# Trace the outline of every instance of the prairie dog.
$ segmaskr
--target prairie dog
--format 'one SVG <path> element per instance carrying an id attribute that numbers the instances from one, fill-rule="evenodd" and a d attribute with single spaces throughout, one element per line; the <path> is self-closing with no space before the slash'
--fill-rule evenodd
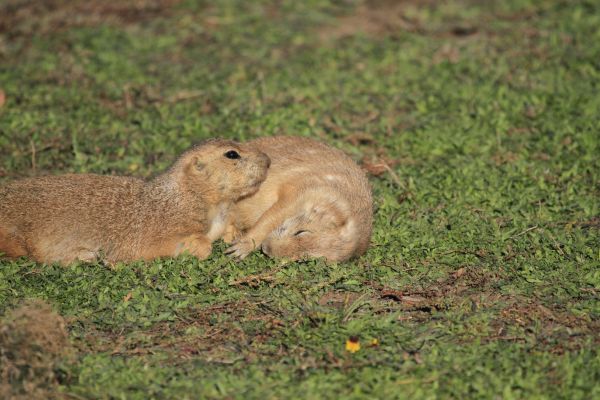
<path id="1" fill-rule="evenodd" d="M 77 260 L 90 261 L 101 259 L 109 263 L 120 261 L 146 260 L 166 256 L 175 256 L 185 251 L 201 259 L 205 258 L 211 253 L 211 242 L 223 235 L 229 209 L 234 201 L 254 193 L 265 178 L 270 161 L 266 155 L 252 146 L 221 139 L 212 139 L 191 148 L 182 154 L 168 170 L 148 181 L 131 177 L 105 176 L 90 174 L 72 174 L 24 179 L 0 187 L 0 251 L 9 257 L 30 256 L 38 262 L 67 264 Z"/>
<path id="2" fill-rule="evenodd" d="M 269 256 L 296 259 L 306 257 L 324 257 L 331 261 L 342 261 L 363 254 L 369 245 L 372 228 L 372 198 L 370 185 L 364 173 L 356 163 L 341 151 L 309 138 L 285 136 L 261 138 L 248 142 L 268 155 L 272 163 L 267 177 L 258 192 L 235 203 L 230 214 L 230 219 L 224 241 L 234 243 L 226 252 L 240 259 L 259 247 Z"/>

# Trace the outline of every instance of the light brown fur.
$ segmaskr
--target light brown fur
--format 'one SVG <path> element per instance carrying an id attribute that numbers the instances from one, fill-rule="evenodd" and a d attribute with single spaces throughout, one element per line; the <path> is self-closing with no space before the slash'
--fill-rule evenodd
<path id="1" fill-rule="evenodd" d="M 341 261 L 364 254 L 369 245 L 372 227 L 372 199 L 370 186 L 365 175 L 355 162 L 341 151 L 307 138 L 284 136 L 262 138 L 249 142 L 268 155 L 272 162 L 267 178 L 257 193 L 236 203 L 231 211 L 229 224 L 224 240 L 233 243 L 227 252 L 240 259 L 259 247 L 270 256 L 297 259 L 307 257 L 323 257 L 332 261 Z"/>
<path id="2" fill-rule="evenodd" d="M 202 259 L 210 255 L 212 242 L 223 234 L 229 208 L 234 201 L 254 193 L 265 178 L 270 161 L 267 156 L 252 146 L 225 140 L 213 139 L 189 149 L 165 172 L 148 181 L 131 177 L 104 176 L 91 174 L 73 174 L 32 178 L 12 182 L 0 188 L 0 251 L 11 258 L 27 255 L 40 262 L 57 262 L 65 264 L 76 260 L 91 261 L 102 259 L 110 263 L 119 261 L 148 260 L 165 256 L 175 256 L 185 251 Z M 224 154 L 233 149 L 240 155 L 240 159 L 230 159 Z"/>

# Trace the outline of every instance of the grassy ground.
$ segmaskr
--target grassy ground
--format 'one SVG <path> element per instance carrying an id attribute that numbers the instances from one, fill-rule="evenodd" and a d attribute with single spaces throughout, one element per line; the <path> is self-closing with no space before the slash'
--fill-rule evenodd
<path id="1" fill-rule="evenodd" d="M 244 140 L 277 133 L 317 137 L 348 152 L 372 173 L 376 218 L 371 250 L 354 262 L 328 265 L 321 260 L 288 264 L 256 254 L 236 264 L 223 255 L 225 245 L 217 241 L 212 258 L 202 262 L 186 257 L 106 268 L 99 265 L 45 266 L 26 261 L 0 261 L 0 314 L 8 314 L 24 299 L 44 299 L 65 319 L 75 355 L 57 364 L 55 385 L 44 389 L 68 398 L 402 398 L 545 398 L 588 399 L 600 397 L 600 216 L 600 95 L 600 5 L 599 1 L 430 1 L 237 1 L 143 0 L 134 2 L 49 0 L 42 2 L 7 0 L 0 2 L 0 86 L 7 98 L 0 110 L 0 180 L 67 171 L 148 176 L 165 167 L 189 144 L 216 135 Z M 344 350 L 350 336 L 357 336 L 362 346 L 355 354 Z"/>

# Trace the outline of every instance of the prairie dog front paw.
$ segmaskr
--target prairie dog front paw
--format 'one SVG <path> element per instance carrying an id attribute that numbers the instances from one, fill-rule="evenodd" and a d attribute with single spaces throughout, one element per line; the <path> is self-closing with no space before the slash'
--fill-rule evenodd
<path id="1" fill-rule="evenodd" d="M 202 260 L 207 258 L 211 255 L 212 247 L 211 243 L 206 237 L 202 235 L 195 234 L 189 236 L 185 238 L 177 245 L 176 256 L 186 252 Z"/>
<path id="2" fill-rule="evenodd" d="M 239 239 L 242 234 L 243 233 L 232 224 L 229 224 L 226 228 L 224 233 L 222 237 L 223 241 L 228 244 L 232 244 L 237 240 L 235 239 Z"/>
<path id="3" fill-rule="evenodd" d="M 234 258 L 241 260 L 245 258 L 249 254 L 256 249 L 260 247 L 260 243 L 256 243 L 256 241 L 250 238 L 241 237 L 241 239 L 235 240 L 229 248 L 224 252 Z"/>

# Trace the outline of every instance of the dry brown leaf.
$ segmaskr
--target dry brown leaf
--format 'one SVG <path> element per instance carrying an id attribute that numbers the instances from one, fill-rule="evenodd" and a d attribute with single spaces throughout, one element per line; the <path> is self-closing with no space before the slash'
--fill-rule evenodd
<path id="1" fill-rule="evenodd" d="M 453 273 L 453 277 L 456 278 L 458 278 L 464 275 L 466 271 L 467 270 L 463 267 L 461 267 Z"/>
<path id="2" fill-rule="evenodd" d="M 361 166 L 370 174 L 374 176 L 380 176 L 389 171 L 395 166 L 399 164 L 399 160 L 392 159 L 384 156 L 378 157 L 368 156 L 364 156 L 361 161 Z"/>
<path id="3" fill-rule="evenodd" d="M 346 139 L 349 143 L 355 146 L 364 145 L 370 145 L 374 143 L 375 143 L 375 139 L 371 134 L 362 132 L 357 132 L 359 133 L 354 133 L 347 136 Z"/>
<path id="4" fill-rule="evenodd" d="M 364 169 L 370 174 L 377 177 L 383 175 L 386 171 L 387 173 L 387 166 L 384 164 L 386 163 L 378 162 L 363 161 L 362 164 L 363 169 Z"/>

